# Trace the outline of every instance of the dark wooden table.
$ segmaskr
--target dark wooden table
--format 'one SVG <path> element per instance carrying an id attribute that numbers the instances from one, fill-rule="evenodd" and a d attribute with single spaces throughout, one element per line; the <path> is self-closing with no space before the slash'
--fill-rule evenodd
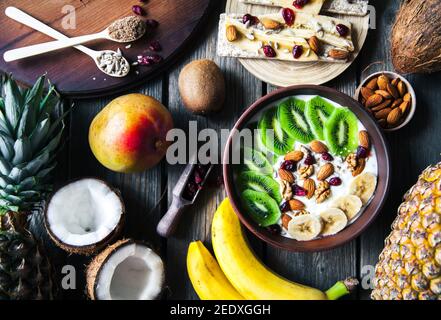
<path id="1" fill-rule="evenodd" d="M 203 191 L 195 206 L 183 218 L 176 237 L 167 240 L 159 238 L 154 229 L 171 200 L 171 192 L 183 168 L 169 165 L 163 162 L 155 168 L 140 174 L 117 174 L 106 169 L 97 162 L 89 149 L 87 135 L 91 120 L 114 96 L 100 99 L 75 101 L 75 107 L 69 119 L 67 144 L 61 157 L 58 172 L 58 182 L 82 176 L 96 176 L 106 180 L 121 190 L 127 209 L 127 223 L 124 236 L 148 241 L 160 252 L 167 266 L 167 283 L 171 290 L 170 299 L 197 299 L 186 272 L 186 252 L 190 241 L 200 239 L 210 246 L 210 229 L 213 213 L 225 196 L 223 188 L 210 188 Z M 392 186 L 386 205 L 377 219 L 360 237 L 335 250 L 315 253 L 291 253 L 270 247 L 250 236 L 251 241 L 255 249 L 269 267 L 292 280 L 325 290 L 338 280 L 351 275 L 367 279 L 375 264 L 404 193 L 416 180 L 420 172 L 427 166 L 440 160 L 441 142 L 441 73 L 432 75 L 408 76 L 417 94 L 417 112 L 412 122 L 402 130 L 387 135 L 390 145 L 393 171 Z M 176 126 L 188 132 L 189 120 L 197 121 L 199 130 L 206 128 L 231 128 L 244 109 L 257 99 L 276 88 L 259 80 L 245 70 L 237 60 L 216 57 L 216 39 L 218 15 L 224 10 L 225 2 L 219 0 L 207 20 L 207 26 L 176 65 L 172 66 L 168 72 L 133 91 L 148 94 L 158 99 L 171 110 Z M 202 58 L 214 59 L 224 71 L 227 85 L 227 100 L 223 111 L 218 115 L 211 117 L 196 116 L 188 113 L 182 105 L 177 88 L 178 75 L 183 66 L 193 60 Z M 385 64 L 385 69 L 392 69 L 389 46 L 390 29 L 400 2 L 396 0 L 370 1 L 376 10 L 376 30 L 371 30 L 361 54 L 345 73 L 327 85 L 352 96 L 359 83 L 362 70 L 373 62 L 380 61 Z M 48 240 L 43 227 L 36 225 L 55 265 L 58 279 L 62 277 L 61 269 L 65 265 L 75 265 L 77 278 L 75 290 L 62 290 L 64 299 L 84 299 L 84 266 L 90 259 L 74 255 L 68 256 Z M 369 299 L 368 281 L 362 281 L 363 286 L 350 299 Z"/>

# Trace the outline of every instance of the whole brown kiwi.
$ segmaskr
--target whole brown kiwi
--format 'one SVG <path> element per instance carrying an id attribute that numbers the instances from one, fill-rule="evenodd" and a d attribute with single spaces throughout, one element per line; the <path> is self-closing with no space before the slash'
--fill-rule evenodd
<path id="1" fill-rule="evenodd" d="M 225 100 L 225 82 L 223 74 L 219 67 L 212 60 L 195 60 L 186 65 L 182 70 L 179 76 L 179 91 L 183 102 L 186 108 L 190 111 L 197 114 L 207 114 L 218 111 L 222 108 Z"/>

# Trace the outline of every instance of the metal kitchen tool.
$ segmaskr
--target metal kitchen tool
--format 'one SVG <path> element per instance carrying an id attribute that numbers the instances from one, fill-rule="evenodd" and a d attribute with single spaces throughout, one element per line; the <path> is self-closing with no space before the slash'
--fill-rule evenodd
<path id="1" fill-rule="evenodd" d="M 203 178 L 201 183 L 199 184 L 201 188 L 198 189 L 194 195 L 192 200 L 186 199 L 184 196 L 184 192 L 189 182 L 189 179 L 193 179 L 193 173 L 199 164 L 193 160 L 187 165 L 180 177 L 176 185 L 173 190 L 173 199 L 171 205 L 166 214 L 162 218 L 159 223 L 157 227 L 157 233 L 163 237 L 168 237 L 172 236 L 176 229 L 183 212 L 188 207 L 192 205 L 195 201 L 201 189 L 204 185 L 213 167 L 212 163 L 208 165 L 207 164 L 208 168 Z"/>

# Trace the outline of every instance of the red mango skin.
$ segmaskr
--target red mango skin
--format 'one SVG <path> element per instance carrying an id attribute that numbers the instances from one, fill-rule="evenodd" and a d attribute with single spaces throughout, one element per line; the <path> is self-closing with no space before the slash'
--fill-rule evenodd
<path id="1" fill-rule="evenodd" d="M 166 141 L 167 132 L 173 128 L 173 121 L 170 112 L 158 101 L 152 97 L 141 94 L 129 94 L 117 98 L 110 102 L 93 120 L 89 129 L 89 142 L 91 150 L 99 162 L 112 171 L 127 173 L 144 171 L 158 164 L 164 156 L 170 143 Z"/>

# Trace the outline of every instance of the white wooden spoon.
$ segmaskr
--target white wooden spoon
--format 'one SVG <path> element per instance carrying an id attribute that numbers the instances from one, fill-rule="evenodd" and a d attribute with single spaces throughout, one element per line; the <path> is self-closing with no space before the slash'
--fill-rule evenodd
<path id="1" fill-rule="evenodd" d="M 109 50 L 98 51 L 79 45 L 75 45 L 74 47 L 79 50 L 91 57 L 93 59 L 99 70 L 108 75 L 114 77 L 123 77 L 129 73 L 130 69 L 130 65 L 126 59 L 121 55 L 117 52 Z M 5 11 L 6 16 L 33 29 L 38 31 L 51 37 L 58 40 L 68 40 L 71 39 L 60 32 L 52 28 L 40 21 L 31 16 L 19 9 L 14 7 L 7 7 Z M 123 73 L 117 74 L 119 73 L 109 72 L 107 66 L 105 67 L 102 66 L 102 62 L 100 58 L 105 54 L 109 54 L 119 56 L 122 63 L 126 66 Z M 4 55 L 5 61 L 9 61 L 5 57 Z"/>

